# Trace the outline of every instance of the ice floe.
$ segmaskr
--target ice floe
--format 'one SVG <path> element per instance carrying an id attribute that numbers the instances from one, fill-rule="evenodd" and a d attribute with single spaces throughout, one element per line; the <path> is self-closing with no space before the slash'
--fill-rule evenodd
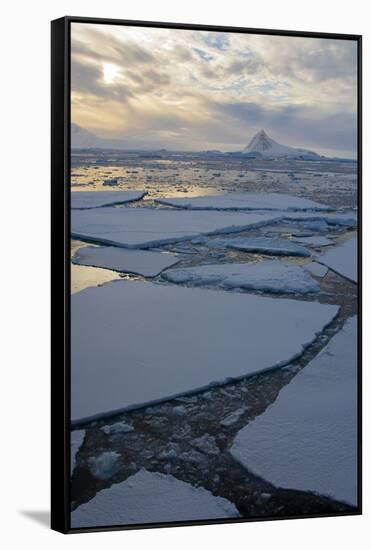
<path id="1" fill-rule="evenodd" d="M 323 278 L 327 273 L 329 269 L 325 266 L 316 262 L 311 262 L 309 263 L 304 265 L 303 268 L 308 271 L 315 276 Z"/>
<path id="2" fill-rule="evenodd" d="M 196 488 L 189 484 L 177 479 L 170 475 L 141 470 L 126 480 L 101 491 L 87 503 L 83 504 L 71 513 L 71 524 L 73 528 L 97 526 L 131 525 L 138 524 L 220 519 L 236 517 L 241 516 L 233 503 L 224 498 L 216 496 L 202 487 Z"/>
<path id="3" fill-rule="evenodd" d="M 331 240 L 326 237 L 313 235 L 315 236 L 313 236 L 294 238 L 295 241 L 304 244 L 312 246 L 326 246 L 334 244 Z"/>
<path id="4" fill-rule="evenodd" d="M 71 432 L 70 439 L 70 475 L 72 475 L 74 469 L 76 464 L 76 456 L 84 440 L 85 434 L 85 430 L 75 430 Z"/>
<path id="5" fill-rule="evenodd" d="M 337 246 L 332 248 L 328 251 L 318 257 L 317 261 L 324 264 L 337 273 L 357 283 L 357 237 L 353 237 Z"/>
<path id="6" fill-rule="evenodd" d="M 299 293 L 303 294 L 320 291 L 319 285 L 302 267 L 292 264 L 285 263 L 278 260 L 267 260 L 255 263 L 232 263 L 205 265 L 168 270 L 162 274 L 163 278 L 174 283 L 185 283 L 199 286 L 206 285 L 214 285 L 226 289 L 232 289 L 239 288 L 277 293 Z"/>
<path id="7" fill-rule="evenodd" d="M 300 353 L 333 318 L 339 310 L 337 306 L 296 300 L 267 298 L 259 296 L 136 281 L 119 280 L 97 288 L 89 288 L 71 297 L 71 415 L 73 423 L 146 404 L 157 402 L 173 396 L 189 393 L 216 383 L 220 383 L 284 364 Z"/>
<path id="8" fill-rule="evenodd" d="M 328 345 L 281 391 L 277 399 L 269 409 L 246 426 L 239 432 L 231 449 L 232 455 L 247 468 L 257 475 L 279 487 L 316 492 L 353 505 L 357 504 L 357 321 L 355 317 L 347 321 L 343 329 L 335 335 Z"/>
<path id="9" fill-rule="evenodd" d="M 236 239 L 225 240 L 225 245 L 230 248 L 248 252 L 258 252 L 264 254 L 278 255 L 295 256 L 301 256 L 306 257 L 312 254 L 305 248 L 292 241 L 285 239 L 279 239 L 264 237 L 244 237 Z"/>
<path id="10" fill-rule="evenodd" d="M 317 211 L 333 209 L 330 207 L 305 198 L 290 195 L 274 193 L 231 193 L 222 195 L 209 195 L 200 197 L 162 198 L 156 199 L 156 202 L 170 206 L 187 209 L 202 210 L 265 210 L 312 210 Z"/>
<path id="11" fill-rule="evenodd" d="M 105 208 L 77 211 L 71 211 L 71 232 L 72 236 L 83 240 L 132 248 L 148 248 L 162 244 L 178 242 L 191 239 L 200 235 L 237 232 L 246 229 L 258 227 L 279 221 L 281 216 L 271 212 L 259 213 L 214 212 L 184 211 L 164 209 L 139 208 Z"/>
<path id="12" fill-rule="evenodd" d="M 357 217 L 354 212 L 330 213 L 296 212 L 290 212 L 280 211 L 276 214 L 281 214 L 285 220 L 290 221 L 302 222 L 303 226 L 309 229 L 327 230 L 328 226 L 355 227 L 357 226 Z"/>
<path id="13" fill-rule="evenodd" d="M 178 257 L 172 254 L 139 250 L 134 250 L 110 246 L 112 247 L 87 247 L 79 249 L 75 254 L 73 258 L 74 263 L 91 266 L 110 269 L 116 271 L 137 274 L 149 277 L 153 277 L 159 274 L 163 270 L 175 264 L 179 261 Z"/>
<path id="14" fill-rule="evenodd" d="M 136 191 L 101 191 L 71 192 L 71 209 L 88 209 L 127 203 L 139 200 L 146 195 L 146 191 Z"/>

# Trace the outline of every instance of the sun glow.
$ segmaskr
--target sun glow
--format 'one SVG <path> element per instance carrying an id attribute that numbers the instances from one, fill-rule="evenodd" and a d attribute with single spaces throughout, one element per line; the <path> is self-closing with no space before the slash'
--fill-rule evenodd
<path id="1" fill-rule="evenodd" d="M 119 69 L 116 65 L 109 63 L 105 63 L 103 66 L 103 78 L 105 83 L 108 84 L 112 84 L 116 79 L 119 74 Z"/>

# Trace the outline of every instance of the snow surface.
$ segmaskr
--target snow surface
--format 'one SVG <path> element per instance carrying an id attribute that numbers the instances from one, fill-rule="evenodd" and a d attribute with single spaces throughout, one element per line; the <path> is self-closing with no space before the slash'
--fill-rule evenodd
<path id="1" fill-rule="evenodd" d="M 343 329 L 335 335 L 328 345 L 281 391 L 277 399 L 269 409 L 246 426 L 239 432 L 231 449 L 232 455 L 249 470 L 279 487 L 316 492 L 353 505 L 357 505 L 357 321 L 354 317 L 347 321 Z"/>
<path id="2" fill-rule="evenodd" d="M 148 248 L 162 244 L 178 242 L 191 239 L 200 235 L 223 233 L 231 233 L 280 221 L 281 217 L 272 212 L 258 213 L 210 212 L 184 211 L 165 209 L 139 208 L 105 208 L 71 212 L 71 236 L 85 240 L 131 248 Z"/>
<path id="3" fill-rule="evenodd" d="M 229 210 L 233 209 L 242 210 L 311 210 L 317 211 L 326 210 L 333 210 L 328 206 L 324 205 L 305 198 L 290 195 L 274 193 L 232 193 L 221 195 L 210 195 L 199 197 L 157 198 L 156 202 L 167 205 L 186 209 L 203 210 Z"/>
<path id="4" fill-rule="evenodd" d="M 150 277 L 154 277 L 166 268 L 178 263 L 179 259 L 177 256 L 167 253 L 161 253 L 138 250 L 133 250 L 116 247 L 86 247 L 78 250 L 73 257 L 73 262 L 79 264 L 110 269 L 114 271 L 132 273 Z"/>
<path id="5" fill-rule="evenodd" d="M 110 206 L 116 204 L 122 204 L 139 200 L 146 195 L 146 191 L 91 191 L 81 192 L 73 191 L 71 194 L 71 209 L 91 209 L 99 207 Z"/>
<path id="6" fill-rule="evenodd" d="M 313 235 L 315 236 L 302 237 L 298 238 L 294 238 L 295 241 L 304 244 L 315 246 L 325 246 L 335 244 L 331 240 L 326 237 L 321 236 L 317 236 Z"/>
<path id="7" fill-rule="evenodd" d="M 96 526 L 128 525 L 183 521 L 221 519 L 241 516 L 232 502 L 224 498 L 215 496 L 203 488 L 196 488 L 189 484 L 177 479 L 172 476 L 148 471 L 142 469 L 137 473 L 126 480 L 101 491 L 87 503 L 83 504 L 71 513 L 71 524 L 73 528 Z"/>
<path id="8" fill-rule="evenodd" d="M 323 277 L 327 274 L 328 270 L 329 269 L 325 266 L 316 262 L 311 262 L 309 263 L 304 265 L 303 268 L 308 271 L 312 274 L 318 277 Z"/>
<path id="9" fill-rule="evenodd" d="M 257 296 L 136 281 L 119 280 L 97 288 L 89 288 L 71 297 L 71 417 L 75 424 L 80 421 L 154 402 L 207 387 L 214 383 L 222 383 L 231 378 L 238 378 L 283 364 L 299 354 L 333 318 L 339 309 L 335 306 L 296 300 L 266 298 Z"/>
<path id="10" fill-rule="evenodd" d="M 317 261 L 324 264 L 337 273 L 357 283 L 357 237 L 353 237 L 339 245 L 332 248 L 328 251 L 318 257 Z"/>
<path id="11" fill-rule="evenodd" d="M 255 263 L 232 263 L 205 265 L 185 268 L 171 269 L 162 274 L 163 278 L 174 283 L 189 283 L 195 285 L 216 285 L 222 288 L 229 289 L 240 288 L 278 293 L 303 293 L 318 292 L 320 289 L 316 281 L 305 271 L 300 266 L 284 263 L 278 260 L 267 260 Z"/>
<path id="12" fill-rule="evenodd" d="M 75 430 L 71 432 L 70 439 L 70 475 L 72 475 L 74 469 L 76 464 L 76 456 L 84 440 L 85 434 L 85 430 Z"/>
<path id="13" fill-rule="evenodd" d="M 279 239 L 264 237 L 243 237 L 245 238 L 234 239 L 229 241 L 225 241 L 226 247 L 248 252 L 259 252 L 265 254 L 296 256 L 301 256 L 306 257 L 312 254 L 305 248 L 292 241 L 285 239 Z"/>

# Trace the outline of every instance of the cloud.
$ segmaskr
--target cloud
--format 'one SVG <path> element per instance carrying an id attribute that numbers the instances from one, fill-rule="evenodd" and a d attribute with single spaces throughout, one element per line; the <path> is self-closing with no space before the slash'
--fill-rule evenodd
<path id="1" fill-rule="evenodd" d="M 354 152 L 356 148 L 356 117 L 357 85 L 356 42 L 340 40 L 254 35 L 248 34 L 82 24 L 72 23 L 72 119 L 81 126 L 105 137 L 136 140 L 144 146 L 193 149 L 219 148 L 231 150 L 244 146 L 254 132 L 263 127 L 277 139 L 290 144 L 325 151 Z M 112 78 L 104 78 L 106 64 L 113 67 Z"/>

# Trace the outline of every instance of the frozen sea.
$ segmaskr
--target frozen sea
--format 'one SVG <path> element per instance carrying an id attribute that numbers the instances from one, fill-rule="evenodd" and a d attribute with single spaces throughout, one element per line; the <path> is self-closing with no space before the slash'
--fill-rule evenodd
<path id="1" fill-rule="evenodd" d="M 170 479 L 207 492 L 216 511 L 220 502 L 227 502 L 243 517 L 302 515 L 351 511 L 352 505 L 328 495 L 288 483 L 290 490 L 274 483 L 274 475 L 256 476 L 249 464 L 236 459 L 230 451 L 238 433 L 272 407 L 285 387 L 318 356 L 357 312 L 357 290 L 355 266 L 357 211 L 357 163 L 343 160 L 262 160 L 203 153 L 79 150 L 72 153 L 71 191 L 87 209 L 72 212 L 71 275 L 72 307 L 78 303 L 80 343 L 77 333 L 74 337 L 82 370 L 78 375 L 84 402 L 89 402 L 89 411 L 80 415 L 95 419 L 74 424 L 73 438 L 72 509 L 89 516 L 89 501 L 96 524 L 106 521 L 96 517 L 97 504 L 114 490 L 116 513 L 130 505 L 130 480 L 145 470 Z M 234 300 L 245 293 L 237 316 L 225 329 L 226 351 L 214 346 L 206 315 L 198 329 L 197 316 L 192 320 L 192 300 L 196 299 L 198 309 L 214 292 L 213 323 L 220 303 L 232 321 Z M 285 332 L 285 347 L 266 361 L 241 351 L 236 335 L 245 326 L 247 350 L 250 337 L 255 345 L 267 347 L 277 337 L 280 320 L 295 325 L 290 338 L 290 329 Z M 135 377 L 136 394 L 129 399 L 124 386 L 121 400 L 117 380 L 125 379 L 125 361 L 129 358 Z M 107 294 L 126 319 L 121 322 L 119 314 L 111 319 L 103 303 L 93 312 L 89 296 L 98 304 Z M 131 523 L 159 521 L 150 509 L 138 513 L 136 505 L 128 511 Z M 140 393 L 140 376 L 144 387 L 151 388 L 159 372 L 166 373 L 163 396 L 159 386 L 153 396 L 149 391 Z M 92 380 L 105 380 L 105 393 L 96 412 Z M 167 318 L 161 334 L 161 303 L 168 290 L 174 297 L 165 311 L 175 319 Z M 126 311 L 123 301 L 133 282 L 133 289 L 147 284 L 145 293 L 129 292 L 131 311 Z M 108 377 L 115 369 L 114 400 L 110 409 Z M 99 337 L 104 335 L 112 342 L 99 358 Z M 198 346 L 182 340 L 190 324 Z M 210 350 L 219 357 L 217 374 L 214 360 L 204 361 Z M 105 476 L 98 475 L 96 466 L 104 458 Z M 125 334 L 130 334 L 130 354 L 125 356 Z M 261 321 L 249 331 L 249 325 L 256 314 Z M 176 309 L 184 298 L 187 314 Z M 177 367 L 182 363 L 182 384 L 177 377 Z M 292 480 L 301 479 L 299 462 Z M 306 312 L 302 320 L 293 316 L 296 310 Z M 156 324 L 156 339 L 146 321 Z M 264 326 L 270 302 L 272 315 Z M 141 360 L 141 345 L 146 352 L 146 361 Z M 89 365 L 94 369 L 94 377 L 89 377 Z M 250 311 L 243 315 L 243 302 Z M 205 365 L 211 363 L 213 368 L 205 372 Z M 163 365 L 169 356 L 172 364 Z"/>

